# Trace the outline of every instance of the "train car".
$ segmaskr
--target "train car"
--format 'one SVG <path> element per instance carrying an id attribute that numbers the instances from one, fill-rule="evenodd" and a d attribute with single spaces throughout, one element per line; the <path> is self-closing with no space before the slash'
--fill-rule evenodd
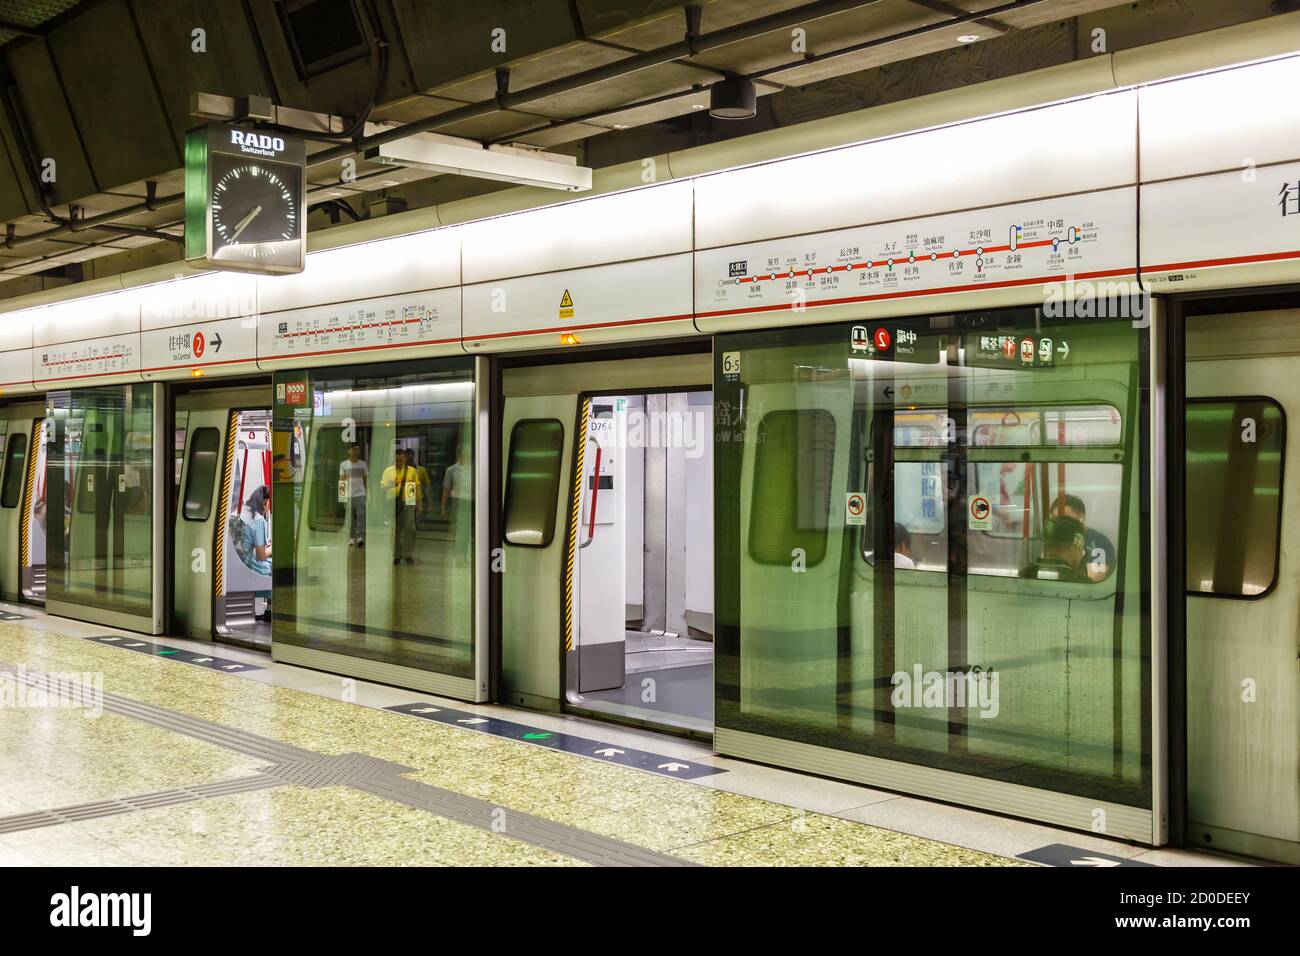
<path id="1" fill-rule="evenodd" d="M 267 649 L 273 660 L 464 700 L 570 712 L 704 738 L 729 755 L 1152 845 L 1183 842 L 1300 863 L 1300 592 L 1287 528 L 1298 499 L 1287 436 L 1300 360 L 1300 129 L 1279 122 L 1300 79 L 1300 13 L 1287 16 L 858 114 L 840 125 L 762 134 L 675 154 L 650 183 L 638 164 L 605 172 L 590 197 L 543 206 L 533 193 L 493 201 L 491 216 L 447 208 L 333 229 L 301 274 L 258 278 L 153 269 L 13 303 L 0 331 L 5 446 L 0 485 L 0 578 L 6 597 L 41 600 L 56 614 Z"/>

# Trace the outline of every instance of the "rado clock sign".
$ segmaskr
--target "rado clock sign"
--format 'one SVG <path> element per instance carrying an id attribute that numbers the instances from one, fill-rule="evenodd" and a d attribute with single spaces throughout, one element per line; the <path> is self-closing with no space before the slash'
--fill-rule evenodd
<path id="1" fill-rule="evenodd" d="M 299 139 L 230 126 L 213 125 L 191 131 L 187 136 L 185 158 L 185 258 L 198 267 L 272 274 L 302 272 L 305 263 L 304 178 L 305 148 Z"/>

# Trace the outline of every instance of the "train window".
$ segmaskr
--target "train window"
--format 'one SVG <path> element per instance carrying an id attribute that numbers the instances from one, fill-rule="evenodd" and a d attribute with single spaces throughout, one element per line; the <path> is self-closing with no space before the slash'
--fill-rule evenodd
<path id="1" fill-rule="evenodd" d="M 211 513 L 212 494 L 220 456 L 221 442 L 220 429 L 213 427 L 197 428 L 190 445 L 189 462 L 183 498 L 183 512 L 185 519 L 193 521 L 206 521 Z"/>
<path id="2" fill-rule="evenodd" d="M 1260 598 L 1269 592 L 1277 580 L 1286 417 L 1279 403 L 1267 398 L 1189 399 L 1186 409 L 1186 587 L 1189 594 L 1238 598 Z"/>
<path id="3" fill-rule="evenodd" d="M 801 549 L 807 566 L 815 566 L 825 557 L 830 513 L 830 494 L 834 456 L 835 418 L 821 407 L 768 412 L 759 423 L 753 481 L 753 502 L 749 532 L 749 551 L 754 560 L 764 564 L 789 564 L 796 548 Z"/>
<path id="4" fill-rule="evenodd" d="M 27 444 L 27 436 L 22 433 L 15 433 L 10 439 L 5 454 L 5 466 L 3 478 L 3 489 L 0 493 L 0 506 L 7 508 L 15 508 L 19 502 L 22 494 Z"/>
<path id="5" fill-rule="evenodd" d="M 563 424 L 556 419 L 536 419 L 517 422 L 511 432 L 503 522 L 505 539 L 510 544 L 533 547 L 547 547 L 553 538 L 564 440 Z"/>
<path id="6" fill-rule="evenodd" d="M 1036 446 L 1065 447 L 1108 447 L 1120 444 L 1122 436 L 1122 416 L 1114 406 L 1089 404 L 1060 406 L 1021 406 L 1005 408 L 983 408 L 970 411 L 968 424 L 969 444 L 974 447 Z"/>

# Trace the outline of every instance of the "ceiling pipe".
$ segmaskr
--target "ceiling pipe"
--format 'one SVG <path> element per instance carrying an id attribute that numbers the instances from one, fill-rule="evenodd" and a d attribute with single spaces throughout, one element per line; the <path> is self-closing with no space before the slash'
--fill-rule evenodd
<path id="1" fill-rule="evenodd" d="M 985 18 L 1028 8 L 1043 3 L 1047 0 L 1010 0 L 1000 6 L 975 13 L 969 13 L 885 36 L 872 39 L 821 53 L 809 53 L 798 59 L 745 75 L 750 79 L 757 79 L 814 63 L 822 62 L 924 35 Z M 692 97 L 710 89 L 710 85 L 690 88 L 568 118 L 552 120 L 546 124 L 491 140 L 492 145 L 508 142 L 571 125 L 586 123 L 605 117 L 682 98 Z"/>
<path id="2" fill-rule="evenodd" d="M 308 166 L 341 160 L 365 149 L 387 144 L 419 133 L 431 131 L 460 122 L 477 119 L 550 97 L 576 91 L 599 83 L 620 79 L 639 71 L 715 50 L 734 43 L 803 24 L 807 22 L 875 4 L 881 0 L 820 0 L 816 2 L 702 35 L 686 35 L 679 41 L 567 77 L 514 92 L 499 93 L 492 99 L 458 108 L 358 139 L 351 144 L 339 146 L 308 156 Z"/>

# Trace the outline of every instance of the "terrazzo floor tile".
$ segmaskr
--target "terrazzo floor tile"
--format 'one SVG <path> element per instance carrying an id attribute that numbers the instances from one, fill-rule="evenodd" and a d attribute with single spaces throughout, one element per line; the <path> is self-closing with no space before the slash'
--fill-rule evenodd
<path id="1" fill-rule="evenodd" d="M 1003 866 L 1026 865 L 1013 860 L 876 828 L 854 825 L 840 819 L 813 814 L 801 814 L 794 819 L 723 838 L 673 850 L 673 854 L 700 864 L 715 866 L 826 866 L 849 867 L 903 866 Z"/>
<path id="2" fill-rule="evenodd" d="M 709 782 L 692 783 L 360 705 L 342 698 L 349 682 L 337 681 L 337 698 L 205 669 L 22 625 L 0 624 L 0 659 L 36 670 L 100 672 L 105 690 L 326 755 L 358 752 L 413 768 L 407 778 L 487 801 L 504 809 L 505 834 L 470 827 L 342 785 L 310 789 L 286 786 L 6 835 L 0 850 L 42 863 L 131 861 L 167 865 L 572 865 L 580 862 L 509 837 L 510 813 L 525 813 L 697 862 L 734 865 L 1000 865 L 1005 859 L 847 820 L 804 813 L 776 800 L 758 799 Z M 0 753 L 24 768 L 0 783 L 0 807 L 55 806 L 254 774 L 265 762 L 112 713 L 77 727 L 74 714 L 0 713 Z M 869 804 L 879 792 L 833 785 L 818 798 L 838 809 Z M 579 735 L 597 737 L 601 728 L 580 725 Z M 333 681 L 313 685 L 333 691 Z"/>
<path id="3" fill-rule="evenodd" d="M 93 839 L 161 865 L 251 866 L 256 865 L 343 866 L 442 865 L 570 865 L 578 862 L 503 835 L 460 824 L 339 785 L 316 789 L 288 787 L 212 799 L 197 803 L 75 824 L 80 839 Z"/>

